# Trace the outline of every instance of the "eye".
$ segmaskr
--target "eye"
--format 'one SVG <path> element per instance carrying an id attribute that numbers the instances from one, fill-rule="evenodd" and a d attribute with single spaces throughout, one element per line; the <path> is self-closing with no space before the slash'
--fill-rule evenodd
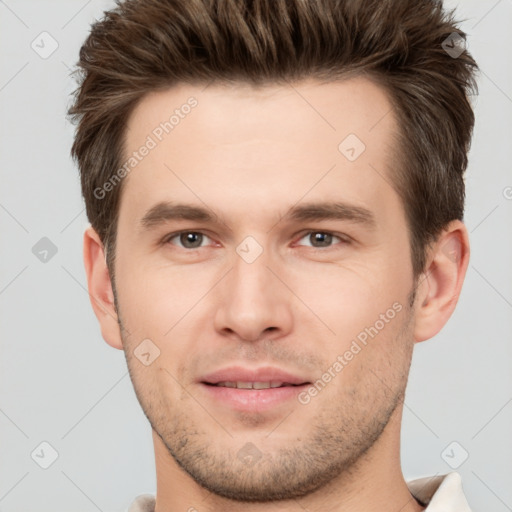
<path id="1" fill-rule="evenodd" d="M 207 236 L 202 233 L 198 232 L 190 231 L 185 231 L 171 235 L 164 240 L 165 243 L 170 243 L 179 247 L 186 249 L 195 249 L 206 246 L 202 244 L 207 240 L 211 240 Z"/>
<path id="2" fill-rule="evenodd" d="M 335 241 L 347 242 L 347 241 L 338 236 L 333 234 L 329 232 L 313 231 L 308 233 L 304 236 L 298 241 L 298 245 L 304 245 L 316 248 L 331 247 Z M 310 243 L 303 244 L 299 244 L 302 240 L 306 240 Z"/>

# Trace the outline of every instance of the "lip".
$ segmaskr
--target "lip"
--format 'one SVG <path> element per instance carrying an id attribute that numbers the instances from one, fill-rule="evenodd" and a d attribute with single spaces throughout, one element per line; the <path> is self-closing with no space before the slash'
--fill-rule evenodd
<path id="1" fill-rule="evenodd" d="M 201 387 L 209 398 L 234 410 L 242 412 L 262 412 L 270 410 L 284 403 L 296 398 L 299 393 L 312 384 L 306 379 L 275 367 L 264 367 L 256 369 L 249 369 L 239 366 L 235 366 L 216 371 L 203 377 L 199 382 Z M 281 382 L 293 385 L 274 388 L 260 389 L 256 390 L 250 389 L 242 389 L 217 386 L 213 384 L 226 381 L 231 382 L 277 382 Z"/>
<path id="2" fill-rule="evenodd" d="M 234 366 L 219 370 L 207 375 L 200 379 L 200 383 L 216 384 L 220 382 L 265 382 L 276 381 L 290 384 L 299 385 L 309 383 L 308 379 L 297 376 L 276 367 L 264 367 L 256 369 L 249 369 L 238 366 Z"/>
<path id="3" fill-rule="evenodd" d="M 297 396 L 303 391 L 308 388 L 311 384 L 306 384 L 256 390 L 224 387 L 208 384 L 203 382 L 199 385 L 204 391 L 205 395 L 216 402 L 228 407 L 232 410 L 253 413 L 269 411 L 276 408 L 281 405 L 292 400 L 298 401 Z"/>

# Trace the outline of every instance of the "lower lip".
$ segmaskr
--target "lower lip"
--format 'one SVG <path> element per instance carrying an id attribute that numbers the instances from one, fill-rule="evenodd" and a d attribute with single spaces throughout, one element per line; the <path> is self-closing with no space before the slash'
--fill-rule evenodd
<path id="1" fill-rule="evenodd" d="M 201 383 L 202 388 L 212 397 L 216 400 L 227 405 L 231 408 L 239 411 L 248 412 L 260 412 L 272 409 L 292 399 L 297 399 L 298 394 L 310 386 L 309 384 L 294 386 L 285 386 L 277 388 L 271 388 L 255 390 L 253 389 L 242 389 L 211 385 Z"/>

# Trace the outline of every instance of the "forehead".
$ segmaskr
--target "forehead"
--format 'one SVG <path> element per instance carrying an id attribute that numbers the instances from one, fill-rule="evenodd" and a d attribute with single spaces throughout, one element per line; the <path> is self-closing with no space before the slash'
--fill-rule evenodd
<path id="1" fill-rule="evenodd" d="M 138 152 L 137 159 L 126 175 L 122 203 L 128 201 L 135 207 L 146 208 L 158 200 L 165 200 L 178 194 L 196 203 L 204 196 L 215 206 L 238 206 L 243 210 L 268 209 L 271 204 L 289 206 L 304 196 L 316 200 L 321 196 L 334 200 L 338 190 L 348 200 L 381 202 L 382 196 L 395 194 L 391 186 L 392 156 L 397 125 L 388 97 L 383 89 L 369 80 L 361 77 L 321 84 L 312 80 L 289 85 L 270 85 L 258 88 L 243 84 L 203 86 L 180 84 L 167 90 L 148 94 L 139 103 L 128 120 L 125 141 L 125 161 Z"/>
<path id="2" fill-rule="evenodd" d="M 329 146 L 338 142 L 349 133 L 354 133 L 364 142 L 376 143 L 380 134 L 396 128 L 391 106 L 386 93 L 382 87 L 363 77 L 356 77 L 335 82 L 320 83 L 312 79 L 286 85 L 270 85 L 255 87 L 244 83 L 199 85 L 179 84 L 167 90 L 148 93 L 137 105 L 127 123 L 126 140 L 128 147 L 136 146 L 146 135 L 151 134 L 157 139 L 164 138 L 171 133 L 162 124 L 170 122 L 174 138 L 196 135 L 188 141 L 193 145 L 195 137 L 201 144 L 208 142 L 213 145 L 246 142 L 259 136 L 279 140 L 283 137 L 282 128 L 286 127 L 290 135 L 302 135 L 307 138 L 322 135 Z M 379 124 L 381 129 L 371 134 Z"/>

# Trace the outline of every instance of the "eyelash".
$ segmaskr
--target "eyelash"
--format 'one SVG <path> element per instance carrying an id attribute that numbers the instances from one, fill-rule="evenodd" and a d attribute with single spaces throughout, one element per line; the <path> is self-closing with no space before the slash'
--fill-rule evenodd
<path id="1" fill-rule="evenodd" d="M 346 244 L 351 244 L 351 239 L 346 235 L 337 234 L 333 232 L 329 231 L 315 230 L 310 230 L 305 232 L 301 233 L 299 241 L 308 236 L 314 234 L 318 234 L 329 235 L 333 237 L 338 239 L 341 243 Z M 205 237 L 210 238 L 207 234 L 201 231 L 185 230 L 170 234 L 164 237 L 161 242 L 163 245 L 168 244 L 175 238 L 179 237 L 183 234 L 190 234 L 190 233 L 203 235 Z M 335 247 L 335 245 L 331 245 L 326 247 L 322 247 L 306 246 L 314 250 L 324 250 L 331 249 Z M 188 251 L 192 251 L 204 248 L 203 246 L 194 248 L 188 248 L 177 246 L 175 246 L 181 249 Z"/>

